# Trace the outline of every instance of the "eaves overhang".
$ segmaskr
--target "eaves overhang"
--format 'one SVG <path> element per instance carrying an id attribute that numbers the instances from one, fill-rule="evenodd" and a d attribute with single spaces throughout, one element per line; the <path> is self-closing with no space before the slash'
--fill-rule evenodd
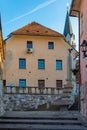
<path id="1" fill-rule="evenodd" d="M 64 35 L 59 36 L 51 35 L 43 35 L 31 34 L 16 34 L 10 33 L 12 34 L 9 34 L 7 38 L 4 40 L 6 41 L 13 36 L 30 36 L 43 37 L 55 37 L 55 38 L 59 37 L 64 39 Z"/>
<path id="2" fill-rule="evenodd" d="M 79 17 L 79 13 L 77 12 L 80 12 L 80 8 L 82 0 L 72 0 L 71 6 L 70 9 L 70 16 Z"/>

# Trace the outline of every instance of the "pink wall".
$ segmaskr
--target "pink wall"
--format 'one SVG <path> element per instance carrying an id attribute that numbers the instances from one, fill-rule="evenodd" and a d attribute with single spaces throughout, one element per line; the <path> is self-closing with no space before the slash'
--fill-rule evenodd
<path id="1" fill-rule="evenodd" d="M 81 12 L 83 12 L 83 22 L 84 30 L 82 35 L 81 36 L 81 44 L 83 40 L 86 40 L 87 42 L 87 0 L 84 0 L 82 1 L 83 3 L 81 7 Z M 81 75 L 82 83 L 83 85 L 86 80 L 87 82 L 87 75 L 86 77 L 87 73 L 87 68 L 85 67 L 86 65 L 86 61 L 87 59 L 86 58 L 82 58 L 82 51 L 81 54 Z"/>
<path id="2" fill-rule="evenodd" d="M 81 58 L 80 57 L 81 65 L 81 78 L 82 84 L 85 88 L 85 93 L 84 98 L 85 98 L 84 102 L 86 103 L 86 107 L 85 105 L 86 109 L 85 107 L 86 111 L 85 113 L 86 113 L 85 117 L 86 116 L 87 119 L 87 69 L 86 64 L 87 66 L 87 58 L 82 58 L 82 52 L 80 52 Z M 81 12 L 83 12 L 83 24 L 84 28 L 83 33 L 80 38 L 82 44 L 83 39 L 84 40 L 86 40 L 87 42 L 87 0 L 82 0 L 81 8 Z"/>

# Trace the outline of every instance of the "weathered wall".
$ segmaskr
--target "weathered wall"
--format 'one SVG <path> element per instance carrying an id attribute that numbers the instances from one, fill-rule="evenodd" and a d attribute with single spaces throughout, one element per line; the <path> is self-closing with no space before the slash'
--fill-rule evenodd
<path id="1" fill-rule="evenodd" d="M 81 101 L 81 107 L 82 113 L 85 118 L 87 118 L 87 95 L 86 97 L 87 93 L 87 66 L 86 68 L 87 64 L 87 58 L 83 58 L 83 53 L 80 49 L 80 59 L 81 65 L 80 63 L 81 71 L 81 78 L 82 88 L 84 92 L 84 95 Z M 80 11 L 80 15 L 81 13 L 80 17 L 80 19 L 82 14 L 83 16 L 83 25 L 81 21 L 81 26 L 80 24 L 81 28 L 83 28 L 83 32 L 81 33 L 80 38 L 81 43 L 79 44 L 82 44 L 83 40 L 86 40 L 87 42 L 87 0 L 82 0 Z"/>
<path id="2" fill-rule="evenodd" d="M 46 109 L 50 108 L 49 107 L 49 102 L 51 102 L 59 96 L 55 95 L 36 95 L 22 94 L 4 94 L 4 107 L 5 111 L 23 111 L 36 110 L 34 109 L 38 110 L 38 107 L 44 104 L 46 104 Z"/>
<path id="3" fill-rule="evenodd" d="M 3 104 L 3 91 L 2 93 L 3 85 L 3 80 L 2 76 L 3 72 L 3 67 L 4 57 L 3 44 L 2 32 L 1 21 L 1 16 L 0 18 L 0 116 L 4 113 Z"/>
<path id="4" fill-rule="evenodd" d="M 44 79 L 45 81 L 45 86 L 48 87 L 55 87 L 56 85 L 56 80 L 63 80 L 63 84 L 66 84 L 67 74 L 67 63 L 68 49 L 70 46 L 69 47 L 62 38 L 56 37 L 46 37 L 28 36 L 14 36 L 10 38 L 6 41 L 6 68 L 4 76 L 4 79 L 6 79 L 6 85 L 13 83 L 14 83 L 15 86 L 19 86 L 19 79 L 26 79 L 26 86 L 38 86 L 38 80 L 40 79 Z M 33 43 L 34 52 L 31 54 L 26 53 L 27 47 L 26 49 L 26 45 L 27 41 L 32 41 Z M 19 58 L 26 58 L 26 64 L 27 62 L 26 69 L 19 69 Z M 45 70 L 38 70 L 38 59 L 45 59 Z M 63 62 L 63 69 L 58 71 L 57 69 L 56 71 L 56 60 L 62 60 Z M 53 41 L 54 43 L 54 49 L 52 50 L 48 49 L 48 43 L 49 41 Z"/>

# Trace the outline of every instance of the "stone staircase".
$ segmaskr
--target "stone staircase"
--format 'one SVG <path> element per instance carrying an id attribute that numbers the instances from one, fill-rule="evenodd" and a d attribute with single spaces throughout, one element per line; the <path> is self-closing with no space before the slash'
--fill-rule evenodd
<path id="1" fill-rule="evenodd" d="M 7 112 L 4 116 L 0 117 L 0 130 L 87 130 L 87 128 L 86 127 L 82 125 L 82 123 L 78 118 L 77 113 L 71 114 L 73 113 L 67 112 L 51 112 L 47 111 L 45 112 L 41 111 L 43 112 Z"/>
<path id="2" fill-rule="evenodd" d="M 62 110 L 66 110 L 70 108 L 74 103 L 74 98 L 73 91 L 73 87 L 72 87 L 68 84 L 66 85 L 65 85 L 62 91 L 62 93 L 60 97 L 61 98 L 58 98 L 52 102 L 52 106 L 54 104 L 58 106 L 60 106 L 61 111 Z"/>
<path id="3" fill-rule="evenodd" d="M 78 111 L 79 110 L 78 105 L 79 101 L 79 97 L 77 96 L 75 96 L 75 101 L 73 105 L 71 106 L 69 110 L 72 111 Z"/>

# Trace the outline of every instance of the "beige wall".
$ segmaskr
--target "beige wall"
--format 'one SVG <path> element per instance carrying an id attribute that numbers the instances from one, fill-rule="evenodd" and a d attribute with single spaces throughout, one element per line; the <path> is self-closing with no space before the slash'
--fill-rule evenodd
<path id="1" fill-rule="evenodd" d="M 4 66 L 3 68 L 4 60 L 5 60 L 4 57 L 4 51 L 3 44 L 2 33 L 0 29 L 0 79 L 2 79 L 3 75 L 2 77 Z"/>
<path id="2" fill-rule="evenodd" d="M 45 86 L 48 87 L 55 87 L 56 85 L 56 80 L 63 80 L 63 84 L 66 84 L 67 74 L 67 63 L 68 49 L 69 47 L 62 38 L 57 37 L 53 37 L 31 36 L 13 36 L 7 40 L 6 43 L 6 60 L 5 69 L 4 79 L 6 79 L 7 86 L 9 82 L 10 83 L 14 83 L 17 86 L 19 86 L 19 79 L 26 79 L 26 85 L 29 86 L 38 86 L 38 80 L 43 79 L 45 80 Z M 34 52 L 30 54 L 26 52 L 27 48 L 26 45 L 28 40 L 31 41 L 33 41 L 33 44 Z M 19 69 L 19 58 L 26 58 L 26 69 Z M 38 70 L 38 59 L 45 59 L 45 70 Z M 56 70 L 56 60 L 62 60 L 63 62 L 63 70 Z M 53 50 L 49 50 L 48 47 L 48 41 L 53 41 L 54 43 L 54 48 Z"/>

